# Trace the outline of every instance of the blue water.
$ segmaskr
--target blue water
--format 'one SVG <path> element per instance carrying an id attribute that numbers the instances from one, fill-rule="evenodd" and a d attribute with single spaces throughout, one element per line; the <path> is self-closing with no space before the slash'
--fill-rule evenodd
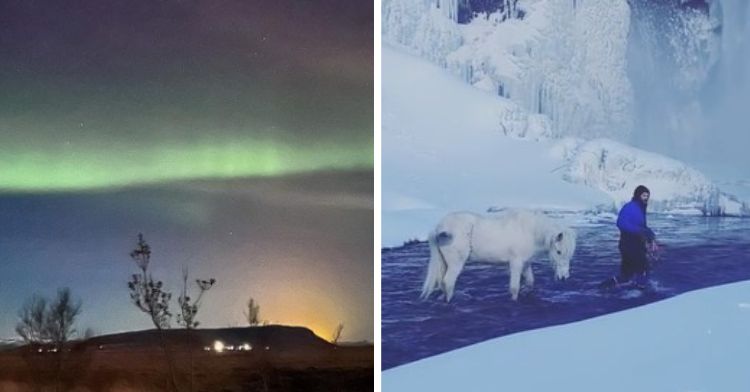
<path id="1" fill-rule="evenodd" d="M 442 294 L 434 294 L 426 301 L 418 300 L 429 255 L 427 243 L 418 243 L 382 250 L 382 368 L 386 369 L 493 338 L 521 331 L 567 323 L 642 305 L 700 288 L 750 279 L 750 219 L 650 216 L 649 223 L 663 247 L 658 261 L 654 266 L 649 290 L 623 288 L 603 293 L 596 285 L 616 273 L 619 267 L 617 248 L 618 234 L 611 219 L 594 218 L 575 227 L 578 233 L 578 242 L 571 269 L 571 278 L 564 282 L 554 281 L 553 270 L 544 255 L 533 262 L 536 281 L 534 290 L 523 290 L 518 302 L 513 302 L 508 292 L 508 276 L 507 265 L 468 263 L 456 284 L 456 294 L 451 303 L 445 303 Z"/>

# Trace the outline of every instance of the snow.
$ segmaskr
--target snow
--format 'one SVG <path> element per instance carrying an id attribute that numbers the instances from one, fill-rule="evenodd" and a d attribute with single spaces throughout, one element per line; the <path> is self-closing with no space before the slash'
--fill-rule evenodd
<path id="1" fill-rule="evenodd" d="M 456 5 L 455 0 L 383 0 L 382 13 L 383 35 L 386 41 L 402 44 L 411 48 L 423 57 L 439 64 L 445 64 L 445 56 L 461 45 L 462 41 L 458 26 L 455 22 L 455 15 Z"/>
<path id="2" fill-rule="evenodd" d="M 507 11 L 477 17 L 465 25 L 458 25 L 446 10 L 455 10 L 455 1 L 383 0 L 383 41 L 403 46 L 458 75 L 471 84 L 505 97 L 511 97 L 525 112 L 546 116 L 551 134 L 587 137 L 611 137 L 626 140 L 632 129 L 632 90 L 626 74 L 626 58 L 630 11 L 626 2 L 619 0 L 582 1 L 560 0 L 522 0 L 517 5 L 525 14 L 524 19 L 507 19 Z"/>
<path id="3" fill-rule="evenodd" d="M 742 282 L 691 292 L 659 302 L 624 311 L 565 325 L 524 332 L 491 340 L 385 371 L 382 376 L 383 391 L 499 391 L 617 391 L 737 392 L 750 390 L 750 379 L 747 375 L 747 359 L 750 354 L 750 306 L 750 282 Z"/>
<path id="4" fill-rule="evenodd" d="M 582 209 L 610 201 L 604 193 L 565 182 L 556 170 L 565 162 L 551 154 L 552 141 L 535 142 L 505 136 L 500 129 L 501 116 L 511 103 L 506 99 L 472 88 L 443 70 L 399 49 L 385 45 L 382 52 L 383 71 L 382 84 L 382 183 L 383 245 L 398 245 L 411 238 L 424 239 L 431 228 L 446 213 L 457 210 L 484 211 L 491 206 L 518 206 L 551 209 Z"/>
<path id="5" fill-rule="evenodd" d="M 631 11 L 623 0 L 519 0 L 525 16 L 521 21 L 498 14 L 479 16 L 466 26 L 455 23 L 455 0 L 383 0 L 382 101 L 382 245 L 392 247 L 414 238 L 422 240 L 445 213 L 462 210 L 480 212 L 503 207 L 522 207 L 568 212 L 566 220 L 585 219 L 581 211 L 595 211 L 598 218 L 614 219 L 618 207 L 631 198 L 633 188 L 642 183 L 651 189 L 650 213 L 749 215 L 750 183 L 743 168 L 700 162 L 687 163 L 626 144 L 635 135 L 664 131 L 664 137 L 654 138 L 664 154 L 706 140 L 701 133 L 706 124 L 717 124 L 718 145 L 745 150 L 747 137 L 734 132 L 747 92 L 747 40 L 724 39 L 718 79 L 734 87 L 720 97 L 739 98 L 710 118 L 697 96 L 709 79 L 709 70 L 716 61 L 715 17 L 692 13 L 673 23 L 681 29 L 665 37 L 674 50 L 675 69 L 681 72 L 668 82 L 690 95 L 689 99 L 653 109 L 677 107 L 666 114 L 669 122 L 667 129 L 632 129 L 637 122 L 633 89 L 626 71 Z M 750 390 L 746 359 L 750 354 L 750 281 L 691 292 L 657 303 L 580 322 L 506 336 L 384 371 L 381 389 L 389 391 L 622 391 L 729 392 Z M 716 0 L 711 7 L 732 8 L 737 15 L 750 15 L 750 7 L 738 0 Z M 722 22 L 732 38 L 742 37 L 749 24 L 747 19 Z M 727 57 L 728 47 L 738 53 Z M 648 82 L 638 84 L 648 90 Z"/>
<path id="6" fill-rule="evenodd" d="M 616 209 L 631 199 L 633 189 L 647 180 L 652 197 L 649 203 L 649 208 L 652 212 L 675 213 L 699 215 L 746 215 L 750 212 L 747 205 L 731 195 L 723 193 L 718 186 L 700 172 L 683 163 L 673 159 L 634 148 L 620 143 L 605 139 L 586 141 L 564 140 L 556 151 L 569 161 L 563 175 L 566 180 L 591 186 L 606 192 L 616 202 Z"/>
<path id="7" fill-rule="evenodd" d="M 474 88 L 445 70 L 399 48 L 385 44 L 382 51 L 382 240 L 383 246 L 395 246 L 411 239 L 423 240 L 440 218 L 449 212 L 463 210 L 482 212 L 491 207 L 522 207 L 549 210 L 595 210 L 611 212 L 629 199 L 636 185 L 645 184 L 652 190 L 653 203 L 649 211 L 688 214 L 718 213 L 739 215 L 748 213 L 746 204 L 727 194 L 700 172 L 681 162 L 606 139 L 583 140 L 574 138 L 552 139 L 542 137 L 544 126 L 534 126 L 533 115 L 529 116 L 511 100 Z"/>

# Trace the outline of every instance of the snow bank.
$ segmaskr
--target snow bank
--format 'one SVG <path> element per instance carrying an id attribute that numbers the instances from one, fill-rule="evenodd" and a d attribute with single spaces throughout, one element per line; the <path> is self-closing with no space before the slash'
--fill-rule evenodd
<path id="1" fill-rule="evenodd" d="M 741 282 L 692 292 L 652 304 L 571 324 L 520 333 L 495 339 L 385 371 L 382 377 L 382 389 L 389 392 L 404 391 L 556 391 L 609 391 L 739 392 L 750 390 L 750 379 L 747 375 L 747 359 L 750 355 L 750 282 Z"/>

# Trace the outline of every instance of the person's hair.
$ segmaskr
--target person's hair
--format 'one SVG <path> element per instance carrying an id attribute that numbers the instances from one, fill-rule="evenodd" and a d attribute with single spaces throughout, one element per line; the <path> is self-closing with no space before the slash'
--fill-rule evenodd
<path id="1" fill-rule="evenodd" d="M 633 199 L 636 200 L 640 200 L 640 196 L 644 193 L 650 193 L 649 189 L 645 186 L 643 185 L 639 185 L 634 191 L 633 195 Z"/>

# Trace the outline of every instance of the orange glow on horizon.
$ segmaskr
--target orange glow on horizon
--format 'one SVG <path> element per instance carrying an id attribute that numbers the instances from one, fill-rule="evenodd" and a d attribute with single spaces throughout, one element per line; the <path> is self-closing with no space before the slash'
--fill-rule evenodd
<path id="1" fill-rule="evenodd" d="M 333 332 L 339 323 L 344 323 L 343 340 L 356 329 L 355 320 L 351 320 L 349 314 L 355 305 L 351 299 L 351 293 L 345 292 L 335 278 L 336 272 L 314 262 L 310 254 L 289 256 L 301 251 L 295 248 L 285 249 L 288 254 L 281 261 L 277 255 L 265 255 L 264 249 L 243 249 L 242 253 L 254 255 L 259 260 L 278 260 L 278 263 L 271 263 L 260 270 L 248 271 L 247 276 L 252 276 L 251 280 L 244 278 L 242 273 L 237 273 L 220 281 L 207 299 L 232 297 L 231 303 L 205 307 L 216 309 L 222 308 L 236 309 L 235 317 L 239 320 L 239 325 L 247 325 L 242 315 L 247 308 L 247 301 L 251 296 L 259 307 L 259 320 L 271 324 L 306 327 L 319 337 L 327 341 L 331 339 Z M 304 272 L 288 267 L 292 265 L 305 265 L 310 266 Z M 237 296 L 236 292 L 246 292 L 246 295 Z"/>

